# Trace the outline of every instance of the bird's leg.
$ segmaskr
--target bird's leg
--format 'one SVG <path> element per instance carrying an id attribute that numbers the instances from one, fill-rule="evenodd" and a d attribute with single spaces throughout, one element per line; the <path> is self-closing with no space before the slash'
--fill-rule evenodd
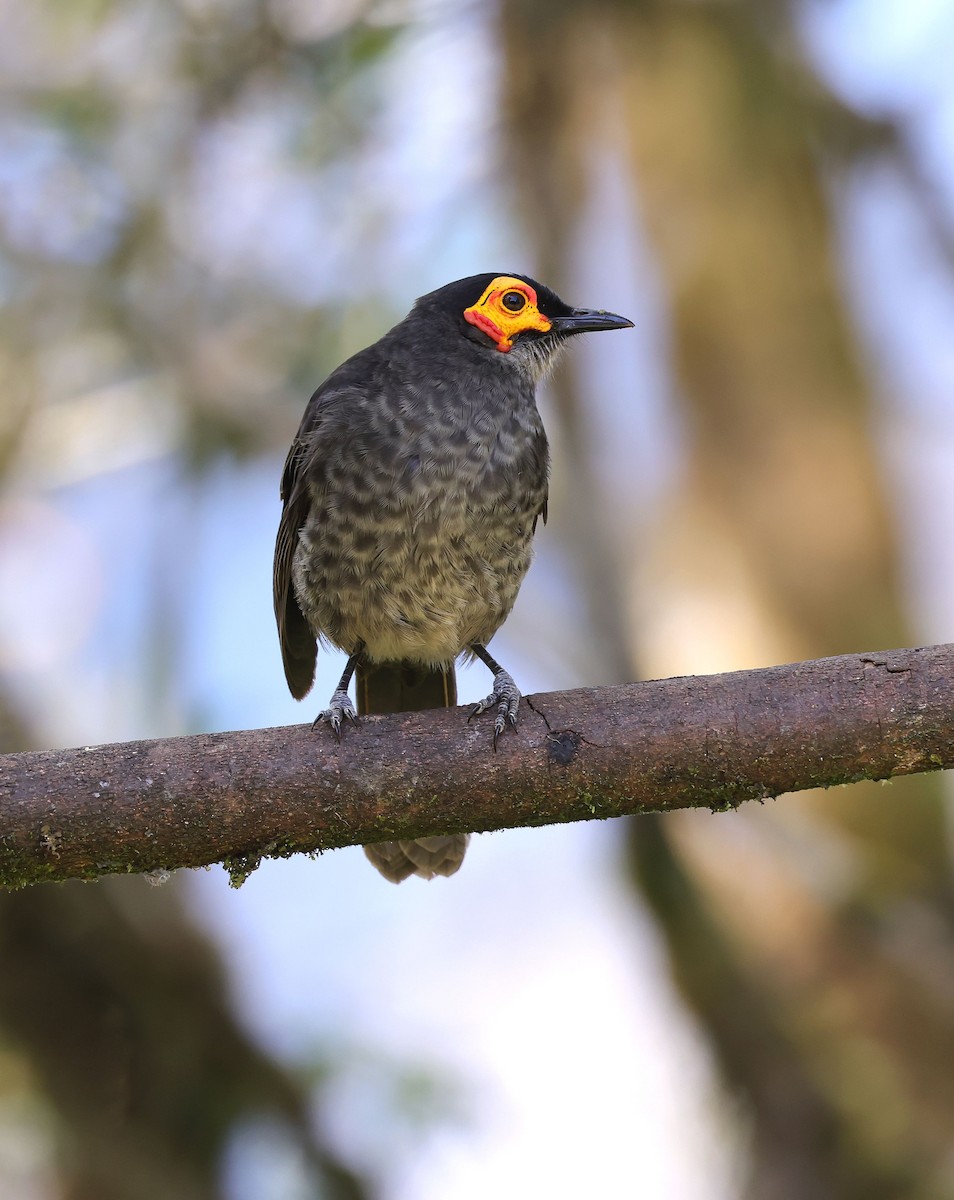
<path id="1" fill-rule="evenodd" d="M 357 723 L 357 714 L 348 694 L 351 678 L 363 654 L 365 647 L 363 642 L 358 642 L 354 651 L 350 656 L 341 678 L 327 708 L 320 713 L 313 723 L 313 728 L 323 721 L 329 721 L 336 739 L 340 742 L 342 720 L 346 718 L 353 722 Z"/>
<path id="2" fill-rule="evenodd" d="M 521 693 L 511 675 L 503 669 L 480 643 L 472 643 L 468 649 L 493 672 L 494 680 L 492 693 L 475 705 L 470 714 L 469 720 L 493 707 L 497 708 L 497 714 L 495 719 L 493 744 L 495 750 L 498 738 L 504 731 L 508 722 L 512 727 L 516 726 Z"/>

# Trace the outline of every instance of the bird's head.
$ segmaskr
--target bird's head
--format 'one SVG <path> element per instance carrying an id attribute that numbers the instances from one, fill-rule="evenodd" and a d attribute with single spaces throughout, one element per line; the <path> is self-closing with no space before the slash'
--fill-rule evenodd
<path id="1" fill-rule="evenodd" d="M 515 365 L 526 366 L 536 378 L 546 371 L 555 355 L 569 337 L 579 333 L 632 327 L 633 323 L 624 317 L 605 311 L 570 307 L 547 287 L 526 276 L 488 273 L 469 277 L 447 285 L 419 301 L 419 305 L 433 305 L 455 321 L 461 334 L 490 353 L 510 355 Z"/>

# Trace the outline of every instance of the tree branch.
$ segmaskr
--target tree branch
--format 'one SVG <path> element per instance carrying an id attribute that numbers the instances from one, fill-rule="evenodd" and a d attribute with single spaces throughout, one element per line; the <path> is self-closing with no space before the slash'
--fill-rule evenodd
<path id="1" fill-rule="evenodd" d="M 42 881 L 198 866 L 222 860 L 237 884 L 264 857 L 440 833 L 510 828 L 691 807 L 724 810 L 791 791 L 954 767 L 954 644 L 840 657 L 730 674 L 681 678 L 534 696 L 524 704 L 519 728 L 503 737 L 495 754 L 486 720 L 467 723 L 463 708 L 365 718 L 336 745 L 328 728 L 309 725 L 0 756 L 0 886 L 10 888 Z"/>

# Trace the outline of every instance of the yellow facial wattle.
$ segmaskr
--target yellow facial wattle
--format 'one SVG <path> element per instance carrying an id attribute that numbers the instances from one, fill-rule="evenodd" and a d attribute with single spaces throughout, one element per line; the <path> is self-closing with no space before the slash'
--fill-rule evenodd
<path id="1" fill-rule="evenodd" d="M 529 331 L 549 332 L 552 322 L 539 311 L 537 294 L 534 288 L 522 280 L 514 277 L 499 276 L 490 283 L 478 301 L 464 311 L 464 319 L 489 336 L 496 344 L 498 350 L 505 353 L 511 350 L 514 338 L 521 333 Z"/>

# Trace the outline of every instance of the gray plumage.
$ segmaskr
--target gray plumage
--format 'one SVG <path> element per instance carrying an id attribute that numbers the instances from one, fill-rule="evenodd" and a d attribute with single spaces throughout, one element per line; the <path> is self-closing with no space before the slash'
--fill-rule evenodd
<path id="1" fill-rule="evenodd" d="M 457 282 L 421 298 L 403 321 L 334 371 L 312 397 L 286 462 L 282 484 L 283 510 L 276 547 L 274 580 L 276 616 L 288 685 L 298 699 L 312 687 L 318 640 L 360 655 L 363 663 L 405 664 L 444 670 L 473 646 L 485 647 L 510 612 L 531 560 L 531 541 L 539 518 L 547 516 L 548 444 L 535 401 L 535 386 L 565 338 L 555 332 L 516 339 L 507 354 L 461 316 L 496 276 L 487 275 Z M 458 870 L 468 839 L 459 836 L 390 843 L 366 849 L 374 865 L 395 882 L 414 872 L 426 878 Z M 540 309 L 554 316 L 575 313 L 547 289 L 527 280 L 541 294 Z M 331 703 L 347 716 L 353 715 L 344 684 Z"/>

